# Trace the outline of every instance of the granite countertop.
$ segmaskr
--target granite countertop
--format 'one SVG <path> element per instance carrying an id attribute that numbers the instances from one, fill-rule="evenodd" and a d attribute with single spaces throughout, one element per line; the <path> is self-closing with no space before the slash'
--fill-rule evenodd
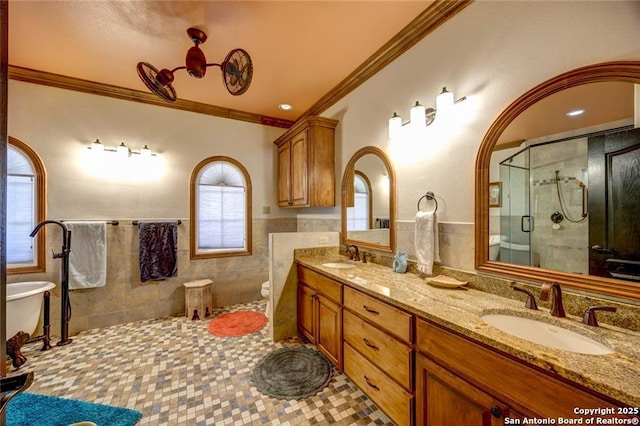
<path id="1" fill-rule="evenodd" d="M 438 288 L 427 284 L 426 280 L 413 273 L 399 274 L 387 267 L 372 263 L 353 262 L 343 256 L 327 255 L 303 255 L 295 256 L 298 263 L 415 314 L 421 317 L 513 356 L 634 407 L 640 407 L 640 333 L 604 324 L 598 327 L 583 326 L 580 318 L 569 316 L 562 318 L 552 317 L 547 309 L 541 308 L 538 312 L 526 309 L 523 302 L 472 289 L 460 288 Z M 506 313 L 517 316 L 537 318 L 583 334 L 612 348 L 613 353 L 602 355 L 592 355 L 569 352 L 534 343 L 513 336 L 485 323 L 480 317 L 487 313 Z M 354 263 L 357 267 L 346 269 L 329 268 L 321 265 L 330 262 Z"/>

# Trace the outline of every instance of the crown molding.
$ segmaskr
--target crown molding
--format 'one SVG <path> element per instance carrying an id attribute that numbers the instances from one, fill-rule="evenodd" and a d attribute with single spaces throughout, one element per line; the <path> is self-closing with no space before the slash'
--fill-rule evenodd
<path id="1" fill-rule="evenodd" d="M 168 103 L 147 92 L 111 85 L 10 65 L 8 73 L 9 79 L 120 99 L 214 116 L 282 128 L 289 128 L 299 120 L 309 116 L 319 115 L 363 83 L 469 5 L 474 0 L 441 1 L 437 0 L 426 9 L 350 74 L 314 104 L 295 121 L 246 112 L 208 104 L 181 99 Z"/>
<path id="2" fill-rule="evenodd" d="M 313 105 L 300 117 L 319 115 L 381 70 L 458 13 L 471 4 L 474 0 L 442 1 L 437 0 L 419 15 L 343 80 Z"/>
<path id="3" fill-rule="evenodd" d="M 181 99 L 177 99 L 174 103 L 168 103 L 147 92 L 70 77 L 11 65 L 10 64 L 8 74 L 9 79 L 48 86 L 119 99 L 198 113 L 219 117 L 283 128 L 288 128 L 293 125 L 293 121 L 236 110 L 208 104 Z"/>

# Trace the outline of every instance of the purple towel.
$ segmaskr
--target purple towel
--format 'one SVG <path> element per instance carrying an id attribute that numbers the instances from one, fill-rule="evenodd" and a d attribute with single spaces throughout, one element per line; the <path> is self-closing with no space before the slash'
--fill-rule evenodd
<path id="1" fill-rule="evenodd" d="M 141 281 L 144 282 L 151 280 L 162 280 L 169 277 L 173 277 L 177 276 L 177 222 L 138 222 L 139 242 L 139 264 L 141 277 Z"/>

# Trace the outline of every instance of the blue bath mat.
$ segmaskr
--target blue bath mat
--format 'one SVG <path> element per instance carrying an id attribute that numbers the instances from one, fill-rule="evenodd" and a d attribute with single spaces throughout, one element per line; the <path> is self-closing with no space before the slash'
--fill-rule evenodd
<path id="1" fill-rule="evenodd" d="M 142 418 L 142 414 L 134 410 L 56 397 L 29 393 L 22 393 L 11 400 L 7 406 L 6 415 L 6 426 L 66 426 L 76 422 L 87 421 L 93 422 L 100 426 L 133 426 Z"/>

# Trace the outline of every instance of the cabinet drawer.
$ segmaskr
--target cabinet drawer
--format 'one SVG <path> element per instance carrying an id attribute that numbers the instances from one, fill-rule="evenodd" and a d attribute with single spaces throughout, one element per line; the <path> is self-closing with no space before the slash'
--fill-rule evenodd
<path id="1" fill-rule="evenodd" d="M 383 302 L 350 288 L 345 286 L 344 293 L 344 306 L 371 322 L 393 334 L 403 341 L 410 343 L 412 342 L 412 316 Z"/>
<path id="2" fill-rule="evenodd" d="M 303 282 L 308 286 L 316 290 L 335 302 L 341 304 L 342 302 L 342 284 L 320 274 L 299 265 L 298 268 L 298 280 Z"/>
<path id="3" fill-rule="evenodd" d="M 344 341 L 350 345 L 406 388 L 412 390 L 411 369 L 412 363 L 411 352 L 411 348 L 363 320 L 348 311 L 344 311 L 343 316 L 343 333 Z"/>
<path id="4" fill-rule="evenodd" d="M 575 407 L 588 408 L 615 407 L 615 403 L 607 401 L 551 376 L 532 366 L 528 366 L 426 321 L 418 319 L 416 327 L 417 346 L 420 351 L 488 393 L 508 403 L 518 411 L 532 415 L 557 418 L 562 417 L 571 418 Z"/>
<path id="5" fill-rule="evenodd" d="M 345 343 L 344 348 L 344 370 L 346 375 L 351 378 L 356 385 L 365 393 L 398 425 L 408 425 L 412 423 L 413 403 L 413 396 L 396 383 L 349 345 Z"/>

